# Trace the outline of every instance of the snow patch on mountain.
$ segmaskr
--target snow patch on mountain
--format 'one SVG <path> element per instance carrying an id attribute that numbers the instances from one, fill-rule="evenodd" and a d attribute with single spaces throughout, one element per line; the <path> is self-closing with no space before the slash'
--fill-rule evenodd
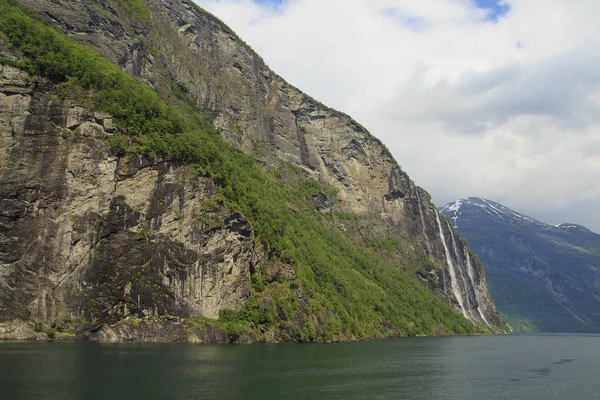
<path id="1" fill-rule="evenodd" d="M 457 227 L 458 217 L 460 214 L 460 208 L 465 200 L 468 200 L 466 199 L 461 199 L 463 200 L 458 200 L 453 203 L 449 203 L 440 210 L 441 213 L 445 215 L 448 212 L 452 213 L 450 217 L 448 217 L 452 222 L 453 227 L 456 229 Z"/>
<path id="2" fill-rule="evenodd" d="M 591 232 L 589 229 L 583 226 L 577 224 L 569 223 L 562 223 L 557 225 L 556 224 L 555 228 L 566 230 L 577 230 L 583 232 Z"/>
<path id="3" fill-rule="evenodd" d="M 440 211 L 451 220 L 455 229 L 458 227 L 460 217 L 463 213 L 463 210 L 469 207 L 473 208 L 476 207 L 487 214 L 494 219 L 503 221 L 507 223 L 520 222 L 530 223 L 541 227 L 545 229 L 554 228 L 533 218 L 518 213 L 500 204 L 493 201 L 477 197 L 468 197 L 445 205 Z"/>

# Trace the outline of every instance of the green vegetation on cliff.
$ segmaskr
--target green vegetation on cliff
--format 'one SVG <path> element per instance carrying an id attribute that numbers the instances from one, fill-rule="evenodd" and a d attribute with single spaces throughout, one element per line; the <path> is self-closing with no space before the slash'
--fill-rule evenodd
<path id="1" fill-rule="evenodd" d="M 0 0 L 0 32 L 25 58 L 20 61 L 11 60 L 12 64 L 48 79 L 59 89 L 81 88 L 90 93 L 94 109 L 111 113 L 120 131 L 108 139 L 116 152 L 158 155 L 170 160 L 194 166 L 198 173 L 213 178 L 220 187 L 219 200 L 229 207 L 239 211 L 251 222 L 258 238 L 274 259 L 293 267 L 294 275 L 286 277 L 282 274 L 271 283 L 259 272 L 252 277 L 252 295 L 242 311 L 222 310 L 218 324 L 227 328 L 230 338 L 234 339 L 244 332 L 255 335 L 271 332 L 284 332 L 290 339 L 308 341 L 341 338 L 369 338 L 393 335 L 410 335 L 452 333 L 474 333 L 480 330 L 448 306 L 413 277 L 411 272 L 401 266 L 388 264 L 376 255 L 377 243 L 359 244 L 340 231 L 328 226 L 325 216 L 313 210 L 308 201 L 313 192 L 327 190 L 314 181 L 306 181 L 298 188 L 287 187 L 273 175 L 261 170 L 252 158 L 244 155 L 222 140 L 217 130 L 191 105 L 183 100 L 176 100 L 168 104 L 151 88 L 140 83 L 95 52 L 69 39 L 11 0 Z"/>

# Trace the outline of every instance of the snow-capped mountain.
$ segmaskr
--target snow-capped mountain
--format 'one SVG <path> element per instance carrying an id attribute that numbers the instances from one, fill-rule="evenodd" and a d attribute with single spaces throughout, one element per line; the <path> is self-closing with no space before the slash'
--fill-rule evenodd
<path id="1" fill-rule="evenodd" d="M 553 226 L 512 210 L 494 201 L 475 197 L 469 197 L 445 205 L 440 211 L 468 241 L 471 248 L 487 266 L 489 290 L 500 311 L 515 330 L 600 332 L 600 236 L 581 225 L 566 223 Z"/>
<path id="2" fill-rule="evenodd" d="M 487 213 L 487 217 L 506 223 L 529 223 L 546 228 L 551 228 L 551 226 L 538 221 L 530 217 L 518 213 L 496 202 L 476 197 L 469 197 L 469 198 L 458 200 L 453 203 L 449 203 L 442 208 L 441 212 L 453 221 L 453 225 L 457 230 L 457 224 L 461 215 L 466 211 L 466 216 L 480 217 Z M 461 221 L 465 218 L 462 216 Z"/>

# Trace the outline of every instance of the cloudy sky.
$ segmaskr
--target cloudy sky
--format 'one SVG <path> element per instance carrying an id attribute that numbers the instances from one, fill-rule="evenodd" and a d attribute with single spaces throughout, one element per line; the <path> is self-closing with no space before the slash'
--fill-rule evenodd
<path id="1" fill-rule="evenodd" d="M 260 54 L 272 69 L 291 83 L 326 104 L 351 115 L 385 143 L 415 182 L 429 191 L 438 206 L 462 197 L 475 196 L 488 198 L 548 223 L 575 222 L 600 233 L 600 26 L 600 0 L 195 0 L 198 4 L 223 20 Z"/>

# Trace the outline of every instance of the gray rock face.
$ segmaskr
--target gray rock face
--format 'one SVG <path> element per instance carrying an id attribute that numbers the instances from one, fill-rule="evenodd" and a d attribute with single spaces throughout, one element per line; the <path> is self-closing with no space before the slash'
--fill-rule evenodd
<path id="1" fill-rule="evenodd" d="M 57 326 L 88 330 L 132 316 L 139 317 L 172 315 L 180 317 L 195 315 L 217 318 L 220 308 L 241 309 L 249 295 L 250 271 L 262 260 L 255 254 L 253 228 L 240 214 L 228 210 L 215 201 L 216 188 L 210 180 L 198 178 L 195 170 L 163 161 L 139 156 L 119 157 L 111 153 L 106 142 L 96 138 L 107 136 L 106 122 L 110 116 L 97 116 L 73 100 L 60 101 L 51 99 L 42 84 L 27 93 L 27 74 L 5 65 L 0 72 L 12 80 L 0 82 L 0 141 L 2 145 L 0 183 L 0 320 L 26 320 L 36 322 L 43 328 Z"/>
<path id="2" fill-rule="evenodd" d="M 0 322 L 0 340 L 35 340 L 44 339 L 48 336 L 46 334 L 35 331 L 35 324 L 16 319 L 11 321 Z"/>
<path id="3" fill-rule="evenodd" d="M 376 239 L 397 238 L 407 246 L 402 250 L 422 258 L 422 265 L 410 265 L 425 283 L 473 322 L 501 330 L 503 325 L 488 294 L 482 266 L 473 259 L 471 276 L 466 265 L 466 247 L 447 226 L 436 222 L 437 212 L 427 193 L 416 186 L 401 169 L 382 143 L 347 115 L 324 106 L 287 83 L 268 68 L 261 59 L 225 25 L 187 0 L 150 0 L 146 2 L 150 23 L 142 16 L 129 13 L 116 1 L 24 0 L 24 4 L 35 10 L 76 40 L 94 47 L 131 74 L 166 95 L 175 89 L 209 112 L 214 125 L 220 129 L 224 139 L 243 152 L 256 158 L 269 170 L 289 165 L 300 168 L 305 174 L 336 190 L 338 199 L 315 198 L 316 206 L 324 212 L 335 210 L 360 216 L 360 235 Z M 111 280 L 116 268 L 103 254 L 114 254 L 137 244 L 138 253 L 124 263 L 140 263 L 161 271 L 148 284 L 159 285 L 159 276 L 168 278 L 164 285 L 181 285 L 181 294 L 160 296 L 146 300 L 138 287 L 102 291 L 101 302 L 93 307 L 95 314 L 122 316 L 131 311 L 148 314 L 156 307 L 211 316 L 222 306 L 240 307 L 246 294 L 241 277 L 248 270 L 239 266 L 231 270 L 233 283 L 211 281 L 215 286 L 223 285 L 226 299 L 219 299 L 223 292 L 192 289 L 191 282 L 205 282 L 198 272 L 193 273 L 188 267 L 195 258 L 204 259 L 191 233 L 180 234 L 175 242 L 151 241 L 138 243 L 135 236 L 142 226 L 152 234 L 169 235 L 177 230 L 176 205 L 181 199 L 168 197 L 175 191 L 165 184 L 184 192 L 183 203 L 194 202 L 191 192 L 212 193 L 209 182 L 181 183 L 178 176 L 186 174 L 170 164 L 147 160 L 118 160 L 84 141 L 46 161 L 55 170 L 52 188 L 62 194 L 68 192 L 71 184 L 60 168 L 87 162 L 84 171 L 94 171 L 94 161 L 104 157 L 105 179 L 88 172 L 88 192 L 95 185 L 105 184 L 102 194 L 114 185 L 114 191 L 104 195 L 90 194 L 94 199 L 103 198 L 102 208 L 89 206 L 91 211 L 104 219 L 97 223 L 95 235 L 85 234 L 100 254 L 89 270 L 109 276 L 108 287 L 123 285 L 128 278 Z M 37 133 L 47 128 L 48 146 L 62 146 L 63 139 L 56 137 L 54 125 L 65 128 L 78 126 L 88 141 L 111 132 L 110 118 L 96 118 L 77 106 L 67 105 L 68 111 L 52 110 L 54 103 L 29 106 L 35 97 L 23 95 L 24 113 L 40 113 L 36 121 L 60 119 L 50 127 L 37 127 Z M 255 262 L 250 250 L 230 245 L 224 252 L 248 264 Z M 161 270 L 161 257 L 168 256 L 187 266 L 185 274 L 172 263 L 166 270 Z M 238 228 L 237 217 L 222 224 L 223 235 Z M 455 291 L 449 268 L 452 263 L 457 270 L 455 275 L 464 278 Z M 134 174 L 118 174 L 123 163 L 132 166 Z M 238 242 L 251 243 L 253 238 L 240 232 Z M 39 298 L 39 307 L 49 309 L 51 302 Z M 442 236 L 453 250 L 447 258 Z M 403 265 L 403 255 L 399 250 L 394 262 Z M 137 185 L 147 188 L 140 196 L 133 188 Z M 21 113 L 15 113 L 13 126 L 18 126 Z M 91 220 L 82 216 L 83 232 Z M 16 139 L 7 136 L 3 149 Z M 58 204 L 62 205 L 63 198 L 56 194 Z M 160 220 L 160 227 L 148 222 Z M 147 259 L 149 253 L 162 255 Z M 124 296 L 132 301 L 118 302 Z M 220 271 L 212 277 L 219 281 Z M 117 308 L 105 309 L 116 302 Z M 93 242 L 101 236 L 103 243 Z"/>

